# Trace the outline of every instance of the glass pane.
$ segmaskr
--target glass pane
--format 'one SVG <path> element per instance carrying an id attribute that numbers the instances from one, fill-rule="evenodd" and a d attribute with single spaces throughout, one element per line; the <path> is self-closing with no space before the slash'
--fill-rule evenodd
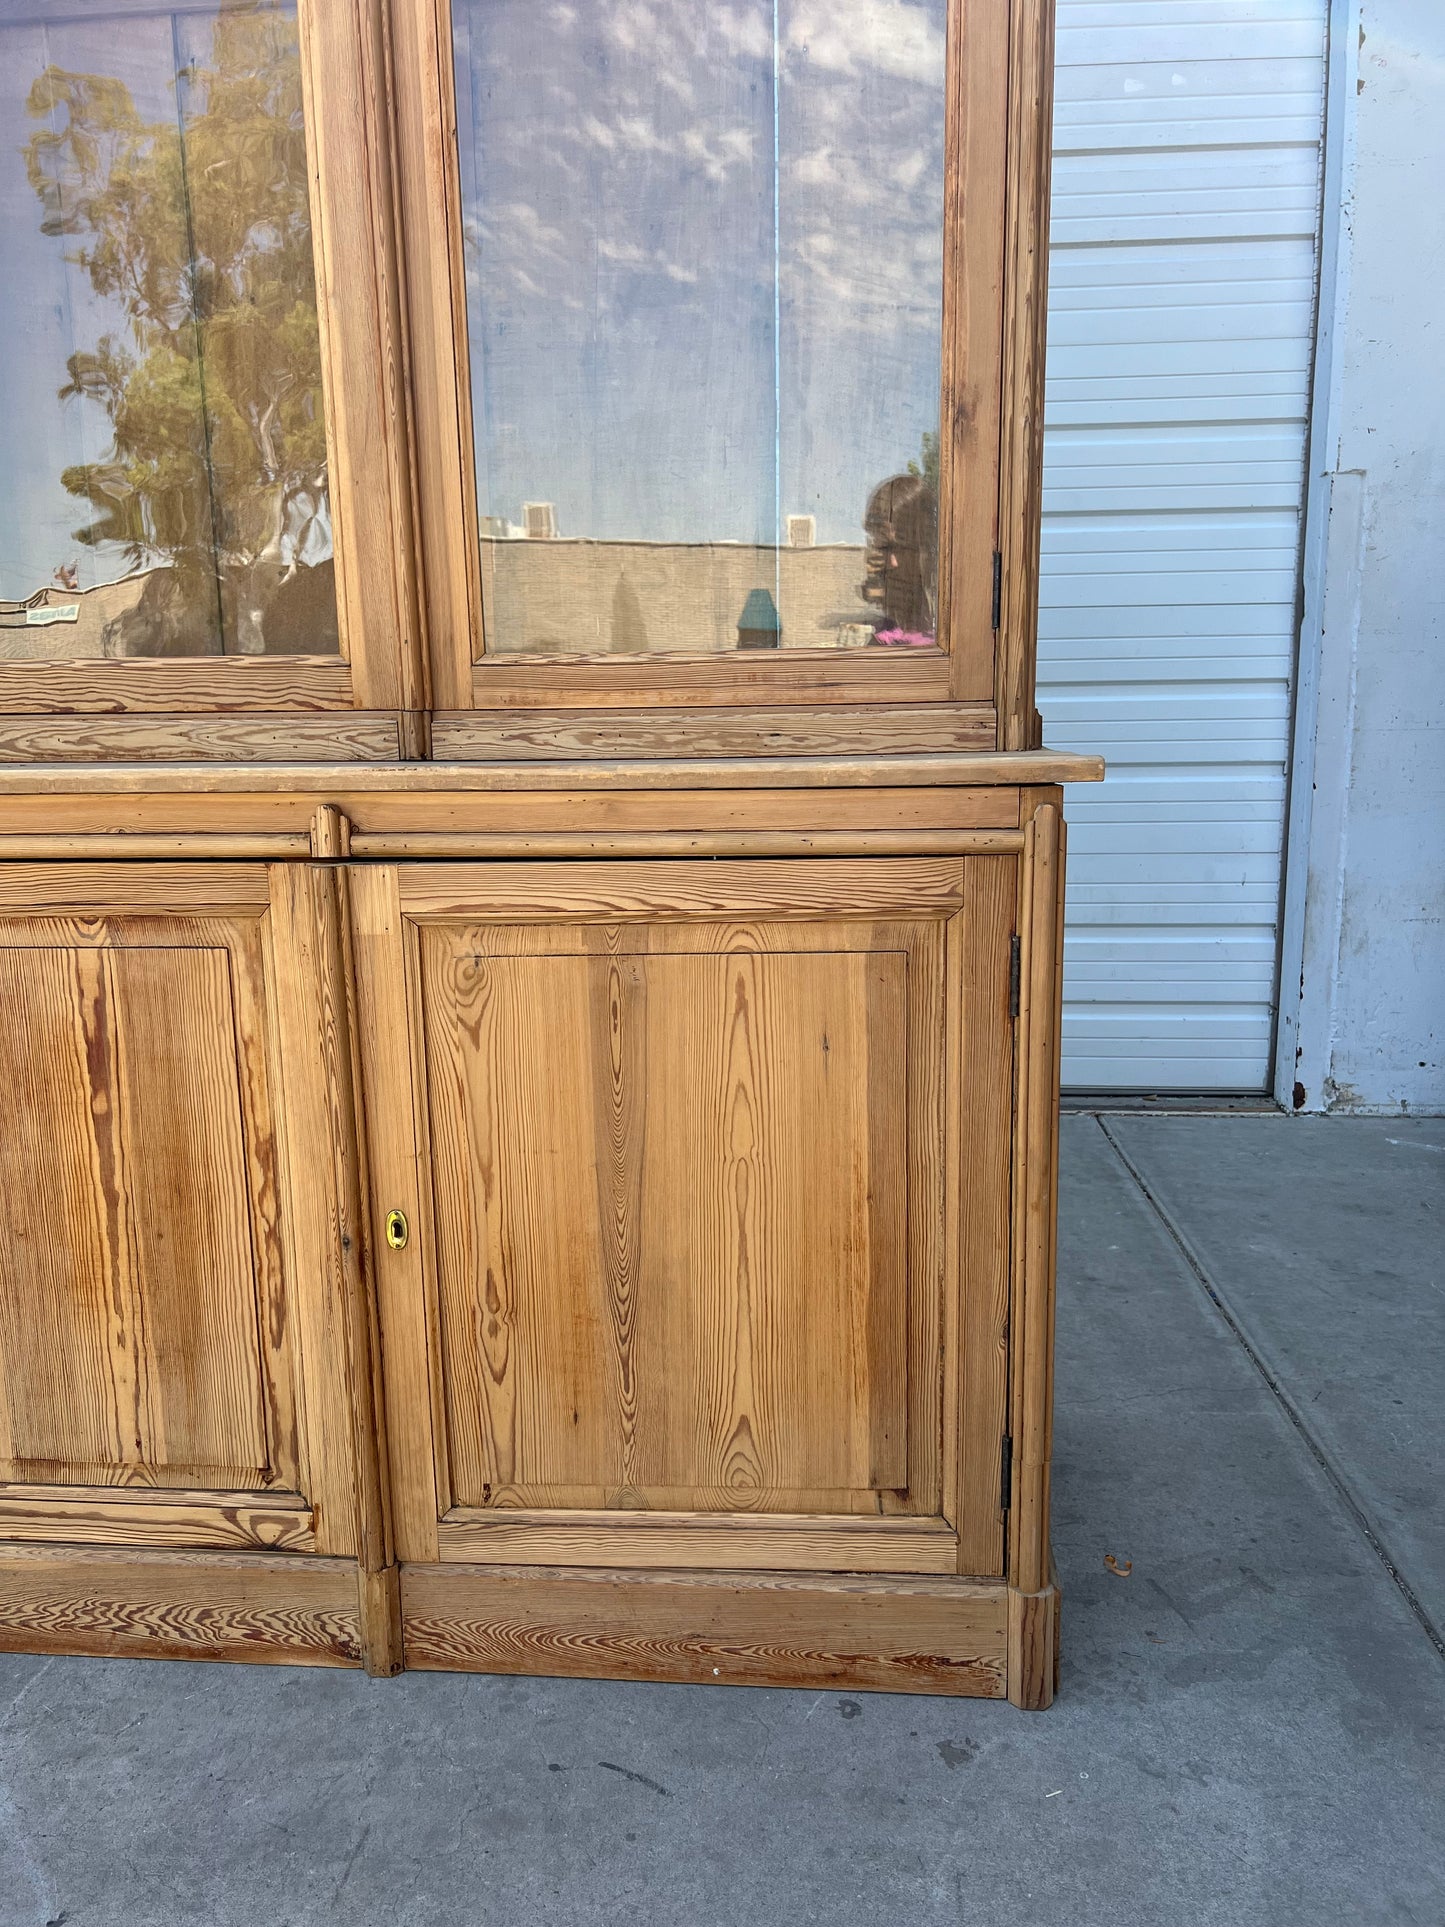
<path id="1" fill-rule="evenodd" d="M 791 0 L 685 7 L 649 0 L 452 0 L 486 651 L 681 653 L 931 644 L 936 626 L 938 424 L 941 346 L 945 0 Z"/>
<path id="2" fill-rule="evenodd" d="M 0 325 L 7 348 L 0 380 L 0 660 L 336 652 L 338 640 L 295 5 L 262 4 L 161 12 L 121 0 L 0 0 L 0 259 Z"/>

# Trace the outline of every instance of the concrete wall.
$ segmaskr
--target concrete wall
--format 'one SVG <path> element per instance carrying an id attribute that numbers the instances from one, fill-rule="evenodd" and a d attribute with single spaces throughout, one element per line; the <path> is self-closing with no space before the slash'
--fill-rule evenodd
<path id="1" fill-rule="evenodd" d="M 1391 1112 L 1445 1112 L 1445 474 L 1445 4 L 1440 0 L 1338 0 L 1333 18 L 1319 380 L 1316 389 L 1276 1094 L 1293 1108 Z"/>
<path id="2" fill-rule="evenodd" d="M 762 588 L 774 596 L 785 648 L 854 647 L 870 643 L 880 612 L 863 603 L 858 592 L 866 567 L 861 545 L 774 549 L 734 543 L 685 544 L 575 540 L 485 540 L 481 542 L 484 605 L 489 651 L 500 654 L 526 650 L 555 655 L 582 653 L 736 652 L 739 622 L 750 591 Z"/>

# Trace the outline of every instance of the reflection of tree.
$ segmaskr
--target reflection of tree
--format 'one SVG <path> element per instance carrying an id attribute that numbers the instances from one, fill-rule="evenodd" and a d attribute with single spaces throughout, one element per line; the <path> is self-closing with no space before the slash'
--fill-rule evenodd
<path id="1" fill-rule="evenodd" d="M 246 6 L 216 16 L 209 66 L 186 66 L 175 81 L 183 110 L 177 121 L 144 122 L 126 85 L 116 78 L 47 68 L 31 89 L 27 108 L 40 125 L 26 146 L 27 175 L 42 204 L 44 233 L 82 237 L 70 259 L 87 273 L 95 292 L 123 308 L 126 332 L 71 355 L 62 399 L 85 396 L 106 410 L 114 444 L 105 459 L 65 469 L 62 484 L 95 512 L 76 538 L 87 545 L 120 544 L 132 567 L 167 561 L 150 580 L 120 652 L 187 653 L 214 648 L 218 624 L 224 647 L 250 654 L 275 646 L 308 602 L 306 647 L 335 648 L 335 615 L 302 578 L 301 561 L 330 547 L 299 54 L 295 21 L 267 6 Z"/>
<path id="2" fill-rule="evenodd" d="M 867 576 L 858 593 L 882 612 L 875 631 L 878 640 L 920 643 L 933 640 L 936 624 L 938 527 L 939 434 L 924 432 L 919 460 L 908 462 L 906 472 L 889 477 L 871 492 L 864 516 Z"/>

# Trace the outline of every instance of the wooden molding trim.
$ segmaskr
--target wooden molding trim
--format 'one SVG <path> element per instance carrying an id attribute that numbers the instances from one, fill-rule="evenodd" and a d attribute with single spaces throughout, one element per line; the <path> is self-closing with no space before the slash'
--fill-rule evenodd
<path id="1" fill-rule="evenodd" d="M 849 831 L 626 832 L 589 834 L 419 831 L 359 833 L 352 839 L 351 850 L 356 857 L 403 859 L 430 857 L 485 859 L 531 858 L 541 860 L 604 858 L 771 857 L 1011 853 L 1023 849 L 1023 833 L 1011 830 L 921 830 Z M 6 846 L 0 837 L 0 856 Z"/>
<path id="2" fill-rule="evenodd" d="M 11 727 L 30 715 L 107 716 L 192 712 L 223 716 L 247 712 L 348 711 L 353 707 L 352 672 L 348 662 L 336 656 L 285 657 L 208 656 L 185 659 L 146 659 L 0 663 L 0 713 Z"/>
<path id="3" fill-rule="evenodd" d="M 0 1547 L 0 1651 L 115 1657 L 197 1658 L 353 1667 L 361 1662 L 355 1565 L 348 1560 L 89 1548 L 9 1545 Z"/>
<path id="4" fill-rule="evenodd" d="M 298 0 L 308 150 L 313 170 L 311 209 L 326 415 L 338 611 L 342 644 L 350 663 L 348 700 L 367 708 L 420 709 L 428 704 L 414 518 L 407 336 L 402 301 L 395 177 L 391 54 L 385 0 Z"/>
<path id="5" fill-rule="evenodd" d="M 438 792 L 791 789 L 1025 786 L 1102 780 L 1103 758 L 1043 749 L 1019 754 L 969 753 L 876 757 L 774 758 L 769 757 L 557 763 L 445 763 L 355 766 L 344 770 L 302 763 L 235 767 L 205 764 L 168 766 L 39 764 L 0 766 L 0 797 L 33 795 L 298 794 L 342 800 L 349 794 L 417 795 Z"/>
<path id="6" fill-rule="evenodd" d="M 599 710 L 554 709 L 446 712 L 435 717 L 432 740 L 435 754 L 442 761 L 565 761 L 684 757 L 887 755 L 991 751 L 996 741 L 996 719 L 989 702 L 860 707 L 825 704 L 789 707 Z"/>
<path id="7" fill-rule="evenodd" d="M 233 1550 L 246 1548 L 306 1553 L 314 1549 L 311 1506 L 301 1495 L 172 1491 L 152 1487 L 121 1492 L 113 1488 L 77 1489 L 6 1484 L 0 1491 L 0 1539 L 8 1540 Z"/>
<path id="8" fill-rule="evenodd" d="M 775 1572 L 706 1573 L 568 1568 L 411 1565 L 401 1569 L 402 1619 L 409 1668 L 742 1685 L 784 1685 L 1001 1698 L 1006 1694 L 1008 1591 L 1002 1584 L 959 1579 L 780 1574 Z"/>
<path id="9" fill-rule="evenodd" d="M 444 1562 L 496 1565 L 600 1566 L 745 1570 L 814 1572 L 955 1574 L 958 1537 L 944 1519 L 911 1517 L 722 1514 L 496 1510 L 457 1507 L 444 1516 L 438 1526 L 439 1558 Z"/>
<path id="10" fill-rule="evenodd" d="M 218 716 L 205 714 L 110 717 L 0 717 L 0 763 L 125 761 L 134 762 L 220 761 L 243 764 L 304 761 L 343 764 L 397 761 L 400 753 L 398 722 L 394 714 L 339 713 L 321 715 Z"/>
<path id="11" fill-rule="evenodd" d="M 1039 799 L 1026 823 L 1020 910 L 1021 955 L 1014 1164 L 1011 1395 L 1012 1477 L 1008 1574 L 1011 1585 L 1025 1593 L 1042 1592 L 1051 1582 L 1049 1519 L 1057 1189 L 1056 1165 L 1063 922 L 1063 827 L 1056 799 Z"/>
<path id="12" fill-rule="evenodd" d="M 1026 750 L 1039 744 L 1035 688 L 1045 386 L 1054 29 L 1054 0 L 1009 0 L 1010 39 L 1007 156 L 1006 264 L 1003 297 L 1003 396 L 999 496 L 1000 594 L 994 689 L 1002 750 Z"/>

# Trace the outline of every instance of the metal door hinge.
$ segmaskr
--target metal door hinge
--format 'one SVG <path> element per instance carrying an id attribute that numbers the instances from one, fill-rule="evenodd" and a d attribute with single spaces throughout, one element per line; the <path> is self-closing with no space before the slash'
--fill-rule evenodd
<path id="1" fill-rule="evenodd" d="M 1000 1510 L 1007 1515 L 1011 1508 L 1012 1468 L 1013 1444 L 1011 1435 L 1004 1435 L 1001 1442 L 1000 1483 Z"/>
<path id="2" fill-rule="evenodd" d="M 1002 554 L 996 549 L 993 555 L 991 628 L 995 632 L 999 631 L 1001 620 L 1002 582 Z"/>
<path id="3" fill-rule="evenodd" d="M 1021 987 L 1021 939 L 1019 935 L 1013 935 L 1010 942 L 1009 997 L 1009 1017 L 1016 1019 L 1020 1013 Z"/>

